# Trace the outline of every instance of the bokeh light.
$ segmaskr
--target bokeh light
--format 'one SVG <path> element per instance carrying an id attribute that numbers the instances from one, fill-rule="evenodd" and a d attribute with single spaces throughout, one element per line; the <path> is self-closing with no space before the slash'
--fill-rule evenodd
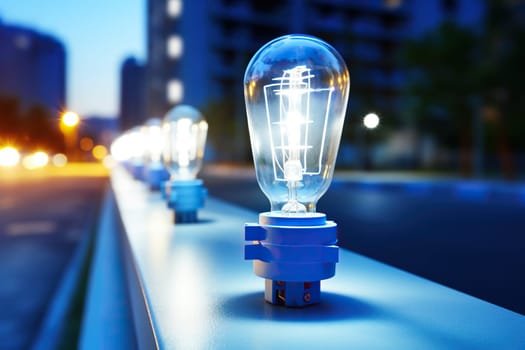
<path id="1" fill-rule="evenodd" d="M 369 113 L 364 117 L 363 122 L 364 126 L 369 129 L 374 129 L 378 126 L 380 121 L 378 115 L 374 113 Z"/>
<path id="2" fill-rule="evenodd" d="M 0 166 L 5 167 L 13 167 L 17 165 L 19 163 L 20 159 L 20 155 L 18 151 L 18 150 L 13 147 L 9 146 L 0 149 Z"/>
<path id="3" fill-rule="evenodd" d="M 43 167 L 47 165 L 49 161 L 49 157 L 46 152 L 41 151 L 37 151 L 32 154 L 27 155 L 23 158 L 22 165 L 27 169 L 31 170 Z"/>
<path id="4" fill-rule="evenodd" d="M 100 161 L 104 159 L 108 152 L 106 147 L 102 145 L 96 145 L 92 150 L 92 154 L 94 158 Z"/>
<path id="5" fill-rule="evenodd" d="M 113 141 L 110 148 L 111 154 L 115 160 L 120 162 L 128 160 L 132 157 L 131 146 L 131 139 L 129 133 L 124 133 L 117 138 Z"/>
<path id="6" fill-rule="evenodd" d="M 65 112 L 62 117 L 62 122 L 65 126 L 70 127 L 74 127 L 79 123 L 80 119 L 78 115 L 79 114 L 73 113 L 75 112 L 67 111 L 69 112 Z"/>
<path id="7" fill-rule="evenodd" d="M 92 150 L 94 145 L 93 139 L 92 139 L 89 137 L 82 137 L 80 140 L 80 149 L 87 152 Z"/>
<path id="8" fill-rule="evenodd" d="M 66 155 L 59 153 L 60 154 L 56 154 L 53 156 L 51 161 L 54 166 L 59 167 L 65 167 L 63 166 L 67 165 L 67 159 Z"/>

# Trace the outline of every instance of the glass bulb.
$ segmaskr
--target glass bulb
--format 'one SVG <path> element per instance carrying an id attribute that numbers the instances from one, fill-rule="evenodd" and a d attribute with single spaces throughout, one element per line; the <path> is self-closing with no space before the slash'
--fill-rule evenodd
<path id="1" fill-rule="evenodd" d="M 130 142 L 130 131 L 127 131 L 115 138 L 110 147 L 110 152 L 114 159 L 120 162 L 124 162 L 129 160 L 132 155 L 130 149 L 132 146 Z"/>
<path id="2" fill-rule="evenodd" d="M 170 173 L 171 180 L 190 180 L 195 178 L 202 165 L 202 159 L 204 154 L 208 125 L 203 116 L 197 109 L 187 105 L 179 105 L 170 110 L 165 117 L 163 123 L 163 131 L 165 139 L 165 144 L 163 154 L 163 159 L 166 167 Z"/>
<path id="3" fill-rule="evenodd" d="M 287 35 L 273 40 L 260 48 L 249 63 L 244 76 L 244 86 L 245 98 L 252 151 L 258 183 L 271 203 L 271 211 L 281 211 L 289 214 L 315 212 L 317 202 L 329 187 L 332 178 L 346 111 L 350 84 L 349 74 L 344 61 L 336 50 L 325 42 L 315 37 L 304 35 Z"/>
<path id="4" fill-rule="evenodd" d="M 161 127 L 162 127 L 162 122 L 160 118 L 150 118 L 145 123 L 141 130 L 143 134 L 144 143 L 144 158 L 146 163 L 160 163 L 164 147 L 164 139 Z"/>
<path id="5" fill-rule="evenodd" d="M 144 146 L 145 140 L 140 126 L 136 126 L 131 129 L 127 137 L 127 142 L 129 142 L 130 149 L 129 151 L 132 164 L 142 164 L 145 151 Z"/>

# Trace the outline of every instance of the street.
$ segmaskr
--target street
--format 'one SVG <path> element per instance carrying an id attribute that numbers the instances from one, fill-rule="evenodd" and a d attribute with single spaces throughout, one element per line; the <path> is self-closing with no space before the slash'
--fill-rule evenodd
<path id="1" fill-rule="evenodd" d="M 43 169 L 32 172 L 21 169 L 2 169 L 0 176 L 0 343 L 0 350 L 25 349 L 34 344 L 44 321 L 49 315 L 51 307 L 62 280 L 80 243 L 85 239 L 91 237 L 98 220 L 100 203 L 107 181 L 104 170 L 90 171 L 96 176 L 78 176 L 90 172 L 87 167 L 80 168 L 73 166 L 60 169 Z"/>
<path id="2" fill-rule="evenodd" d="M 338 224 L 340 246 L 496 304 L 525 315 L 525 273 L 525 257 L 522 250 L 525 245 L 525 219 L 523 212 L 525 204 L 517 193 L 507 192 L 488 193 L 483 185 L 472 185 L 460 180 L 451 182 L 429 179 L 401 178 L 395 181 L 368 174 L 373 181 L 366 177 L 336 175 L 333 184 L 317 205 L 317 211 L 326 213 L 329 218 Z M 269 202 L 258 187 L 253 170 L 230 167 L 210 167 L 203 172 L 203 179 L 210 194 L 260 212 L 269 211 Z"/>

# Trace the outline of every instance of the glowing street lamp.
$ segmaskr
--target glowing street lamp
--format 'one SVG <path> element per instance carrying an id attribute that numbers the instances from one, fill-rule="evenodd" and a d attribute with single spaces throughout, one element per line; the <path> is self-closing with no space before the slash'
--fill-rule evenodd
<path id="1" fill-rule="evenodd" d="M 326 220 L 326 214 L 316 213 L 316 203 L 329 187 L 332 177 L 345 115 L 349 91 L 349 73 L 343 60 L 335 49 L 320 39 L 304 35 L 288 35 L 276 39 L 263 46 L 253 57 L 247 67 L 244 78 L 244 86 L 246 106 L 252 151 L 258 183 L 271 205 L 271 211 L 260 214 L 258 224 L 247 224 L 245 228 L 245 259 L 254 261 L 254 273 L 265 279 L 265 300 L 273 304 L 300 307 L 320 302 L 320 281 L 335 276 L 335 265 L 338 261 L 337 226 L 334 222 Z"/>
<path id="2" fill-rule="evenodd" d="M 20 159 L 20 154 L 16 148 L 9 146 L 7 146 L 0 149 L 0 166 L 3 167 L 13 167 L 17 165 L 19 163 Z"/>
<path id="3" fill-rule="evenodd" d="M 375 113 L 368 113 L 363 119 L 363 125 L 368 129 L 374 129 L 379 125 L 380 121 L 380 120 L 377 114 Z"/>
<path id="4" fill-rule="evenodd" d="M 77 131 L 76 129 L 80 122 L 80 117 L 75 113 L 71 111 L 67 111 L 62 114 L 60 121 L 60 129 L 64 135 L 66 146 L 66 150 L 67 148 L 69 154 L 74 157 L 76 153 Z"/>
<path id="5" fill-rule="evenodd" d="M 175 210 L 175 222 L 186 223 L 197 221 L 197 209 L 203 207 L 207 191 L 203 186 L 202 180 L 196 179 L 197 173 L 201 170 L 206 140 L 208 125 L 203 116 L 197 109 L 187 105 L 178 105 L 169 111 L 163 120 L 163 130 L 165 137 L 165 145 L 163 155 L 164 162 L 170 174 L 170 179 L 166 184 L 167 206 Z"/>
<path id="6" fill-rule="evenodd" d="M 62 114 L 61 123 L 67 128 L 73 128 L 77 126 L 79 124 L 80 120 L 79 116 L 75 113 L 70 111 L 68 111 Z"/>

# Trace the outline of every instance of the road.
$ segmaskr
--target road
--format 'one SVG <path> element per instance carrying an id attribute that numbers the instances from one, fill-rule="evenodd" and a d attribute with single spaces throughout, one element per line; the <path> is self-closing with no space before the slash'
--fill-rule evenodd
<path id="1" fill-rule="evenodd" d="M 390 177 L 371 176 L 375 181 L 366 181 L 367 173 L 362 177 L 339 174 L 329 190 L 319 201 L 317 208 L 338 224 L 340 246 L 389 264 L 525 315 L 525 256 L 523 252 L 525 245 L 525 195 L 500 192 L 494 194 L 483 191 L 484 187 L 475 184 L 458 185 L 454 182 L 400 177 L 392 181 Z M 223 166 L 205 168 L 202 176 L 211 195 L 227 200 L 259 212 L 269 211 L 269 202 L 259 189 L 253 171 L 249 169 Z"/>
<path id="2" fill-rule="evenodd" d="M 43 321 L 48 315 L 50 306 L 63 277 L 80 242 L 93 232 L 99 213 L 99 208 L 107 181 L 106 172 L 98 166 L 89 166 L 73 165 L 62 169 L 51 168 L 32 171 L 20 169 L 0 169 L 0 349 L 4 350 L 25 349 L 34 344 Z"/>

